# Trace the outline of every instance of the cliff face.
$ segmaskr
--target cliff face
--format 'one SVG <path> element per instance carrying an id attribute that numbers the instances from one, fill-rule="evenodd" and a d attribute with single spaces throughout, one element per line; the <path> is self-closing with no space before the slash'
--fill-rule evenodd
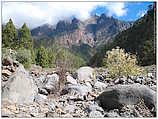
<path id="1" fill-rule="evenodd" d="M 128 22 L 121 21 L 114 18 L 105 16 L 105 14 L 102 14 L 100 17 L 96 15 L 83 22 L 75 18 L 74 18 L 71 20 L 66 20 L 60 21 L 55 25 L 57 26 L 45 25 L 41 26 L 36 28 L 32 30 L 32 35 L 33 35 L 35 39 L 45 39 L 43 38 L 50 39 L 54 39 L 60 42 L 60 44 L 61 44 L 66 47 L 70 47 L 73 45 L 79 46 L 82 44 L 87 44 L 92 47 L 97 47 L 105 43 L 109 40 L 113 39 L 118 33 L 132 26 L 132 23 Z"/>

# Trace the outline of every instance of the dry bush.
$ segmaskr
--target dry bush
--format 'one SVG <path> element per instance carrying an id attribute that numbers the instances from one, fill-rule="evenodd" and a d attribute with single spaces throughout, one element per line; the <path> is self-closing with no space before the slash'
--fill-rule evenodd
<path id="1" fill-rule="evenodd" d="M 137 63 L 136 56 L 134 55 L 128 54 L 130 53 L 125 53 L 125 51 L 124 50 L 119 48 L 118 46 L 116 49 L 112 49 L 112 51 L 109 51 L 107 52 L 105 57 L 103 61 L 105 65 L 105 66 L 108 70 L 109 75 L 113 78 L 117 78 L 123 76 L 136 76 L 142 74 L 143 70 L 144 69 L 136 65 Z"/>

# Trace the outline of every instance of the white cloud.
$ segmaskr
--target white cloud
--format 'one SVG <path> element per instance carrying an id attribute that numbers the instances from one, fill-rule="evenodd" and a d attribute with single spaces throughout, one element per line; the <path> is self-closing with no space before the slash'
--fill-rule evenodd
<path id="1" fill-rule="evenodd" d="M 33 28 L 43 24 L 46 23 L 56 24 L 59 20 L 62 20 L 74 16 L 83 21 L 90 17 L 90 12 L 99 6 L 105 7 L 105 10 L 106 8 L 108 12 L 107 15 L 112 16 L 110 15 L 115 15 L 119 17 L 125 15 L 126 15 L 127 9 L 125 9 L 125 3 L 121 2 L 76 2 L 6 2 L 2 4 L 2 19 L 3 23 L 6 23 L 10 17 L 11 18 L 12 18 L 16 27 L 21 27 L 21 25 L 25 22 L 27 23 L 29 27 Z"/>
<path id="2" fill-rule="evenodd" d="M 119 17 L 127 14 L 127 8 L 125 8 L 125 4 L 122 4 L 122 2 L 118 2 L 114 3 L 110 3 L 106 6 L 108 10 L 108 15 L 110 16 L 115 15 Z"/>
<path id="3" fill-rule="evenodd" d="M 146 13 L 148 11 L 144 10 L 140 10 L 137 14 L 136 16 L 139 17 L 143 17 Z"/>

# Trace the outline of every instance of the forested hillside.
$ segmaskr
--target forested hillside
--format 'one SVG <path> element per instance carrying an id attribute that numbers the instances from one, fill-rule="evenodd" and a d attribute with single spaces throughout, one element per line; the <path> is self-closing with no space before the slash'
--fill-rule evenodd
<path id="1" fill-rule="evenodd" d="M 102 64 L 102 59 L 104 56 L 106 51 L 111 49 L 114 47 L 118 46 L 121 48 L 125 49 L 126 52 L 129 52 L 136 55 L 139 65 L 148 65 L 155 64 L 156 62 L 156 27 L 155 29 L 156 23 L 156 18 L 155 16 L 156 12 L 156 8 L 154 7 L 155 8 L 150 8 L 145 16 L 139 19 L 135 22 L 133 26 L 128 29 L 121 32 L 114 38 L 112 42 L 106 43 L 103 48 L 102 46 L 100 49 L 94 56 L 89 63 L 97 66 L 101 66 Z"/>
<path id="2" fill-rule="evenodd" d="M 2 58 L 7 57 L 4 55 L 8 55 L 12 58 L 13 58 L 23 64 L 25 68 L 30 68 L 31 66 L 31 64 L 36 64 L 41 66 L 44 68 L 50 67 L 48 68 L 56 67 L 56 59 L 57 61 L 59 55 L 63 56 L 63 55 L 67 57 L 72 63 L 71 68 L 77 68 L 81 66 L 86 64 L 86 61 L 80 55 L 80 54 L 75 51 L 69 49 L 62 46 L 57 42 L 53 40 L 51 40 L 51 43 L 44 40 L 46 42 L 42 43 L 40 42 L 41 40 L 37 43 L 32 36 L 30 30 L 24 22 L 23 26 L 19 29 L 16 29 L 12 20 L 11 18 L 8 23 L 5 25 L 4 26 L 2 30 Z M 11 49 L 16 53 L 12 54 L 9 54 L 7 53 L 9 49 Z M 44 45 L 49 44 L 47 47 Z"/>

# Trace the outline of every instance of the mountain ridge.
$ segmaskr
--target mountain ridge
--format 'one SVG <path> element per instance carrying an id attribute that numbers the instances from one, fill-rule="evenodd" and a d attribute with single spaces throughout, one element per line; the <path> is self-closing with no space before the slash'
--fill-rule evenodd
<path id="1" fill-rule="evenodd" d="M 35 28 L 31 30 L 32 36 L 37 40 L 42 39 L 48 39 L 52 40 L 53 39 L 57 41 L 65 47 L 70 47 L 73 45 L 79 46 L 82 44 L 87 44 L 92 47 L 97 47 L 105 43 L 109 40 L 113 39 L 118 33 L 132 26 L 133 24 L 132 22 L 128 22 L 119 20 L 112 17 L 108 17 L 104 14 L 103 14 L 100 16 L 95 15 L 84 21 L 84 22 L 77 19 L 78 18 L 74 18 L 71 20 L 63 20 L 59 21 L 56 25 L 43 25 Z"/>

